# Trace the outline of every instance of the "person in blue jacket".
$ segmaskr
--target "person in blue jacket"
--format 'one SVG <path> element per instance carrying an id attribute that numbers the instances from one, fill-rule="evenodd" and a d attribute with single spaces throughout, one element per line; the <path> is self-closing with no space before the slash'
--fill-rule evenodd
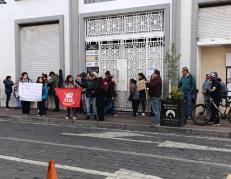
<path id="1" fill-rule="evenodd" d="M 45 81 L 43 77 L 38 77 L 37 82 L 37 83 L 41 83 L 43 84 L 42 91 L 42 101 L 40 101 L 37 103 L 38 109 L 38 116 L 45 116 L 47 115 L 46 108 L 46 103 L 45 103 L 48 98 L 48 87 L 46 82 L 45 84 Z"/>
<path id="2" fill-rule="evenodd" d="M 13 89 L 12 91 L 12 87 L 14 84 L 12 80 L 11 82 L 11 76 L 7 76 L 5 80 L 3 82 L 5 86 L 6 101 L 6 109 L 10 109 L 9 104 L 10 99 Z"/>
<path id="3" fill-rule="evenodd" d="M 182 70 L 182 76 L 180 80 L 179 87 L 182 91 L 184 94 L 184 99 L 186 100 L 187 104 L 186 110 L 187 118 L 188 119 L 190 120 L 192 116 L 192 113 L 193 105 L 195 105 L 196 101 L 197 94 L 196 83 L 195 77 L 190 73 L 188 68 L 187 67 L 183 67 Z"/>

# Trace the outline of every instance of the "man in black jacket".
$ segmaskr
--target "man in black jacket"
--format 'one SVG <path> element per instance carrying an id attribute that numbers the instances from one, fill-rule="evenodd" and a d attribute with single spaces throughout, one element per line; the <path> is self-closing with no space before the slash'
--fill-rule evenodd
<path id="1" fill-rule="evenodd" d="M 160 71 L 156 69 L 152 75 L 151 80 L 146 84 L 149 89 L 149 95 L 151 98 L 151 104 L 153 112 L 155 115 L 155 123 L 156 121 L 157 125 L 160 125 L 160 99 L 162 92 L 162 80 L 160 76 Z"/>
<path id="2" fill-rule="evenodd" d="M 212 121 L 215 125 L 219 126 L 220 124 L 219 125 L 220 120 L 219 122 L 218 110 L 221 100 L 221 86 L 220 81 L 217 77 L 216 73 L 212 72 L 211 74 L 210 72 L 210 75 L 212 83 L 210 93 L 212 99 L 216 106 L 215 107 L 212 103 L 211 108 L 212 115 L 211 118 L 211 123 Z"/>

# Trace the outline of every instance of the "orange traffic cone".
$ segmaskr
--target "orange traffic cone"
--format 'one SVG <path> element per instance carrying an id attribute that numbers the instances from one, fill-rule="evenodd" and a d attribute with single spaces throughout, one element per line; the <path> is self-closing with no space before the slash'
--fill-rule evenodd
<path id="1" fill-rule="evenodd" d="M 47 179 L 58 179 L 57 172 L 56 171 L 55 164 L 54 160 L 50 160 L 49 163 L 47 177 Z"/>

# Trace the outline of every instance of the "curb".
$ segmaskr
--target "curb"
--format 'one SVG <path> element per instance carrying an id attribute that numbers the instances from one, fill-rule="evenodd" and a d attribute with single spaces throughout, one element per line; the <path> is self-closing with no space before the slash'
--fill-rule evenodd
<path id="1" fill-rule="evenodd" d="M 95 127 L 113 129 L 117 129 L 134 131 L 149 132 L 169 133 L 178 134 L 192 135 L 201 136 L 214 137 L 227 138 L 231 138 L 231 129 L 226 131 L 222 130 L 198 129 L 186 127 L 179 128 L 175 127 L 157 126 L 150 125 L 134 124 L 125 123 L 117 122 L 95 121 L 89 120 L 79 120 L 74 122 L 70 120 L 71 121 L 67 121 L 59 118 L 43 117 L 30 116 L 12 115 L 8 115 L 0 114 L 0 118 L 3 119 L 14 119 L 11 121 L 42 123 L 68 125 L 72 124 L 70 125 L 81 127 Z"/>

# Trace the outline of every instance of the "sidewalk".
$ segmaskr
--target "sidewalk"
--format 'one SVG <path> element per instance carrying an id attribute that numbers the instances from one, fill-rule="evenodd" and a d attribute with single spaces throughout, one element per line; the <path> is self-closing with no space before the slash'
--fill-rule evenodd
<path id="1" fill-rule="evenodd" d="M 185 126 L 180 128 L 172 127 L 157 127 L 152 124 L 152 117 L 145 117 L 139 116 L 134 119 L 130 113 L 118 113 L 118 116 L 106 116 L 105 121 L 101 121 L 85 120 L 85 115 L 79 113 L 79 120 L 71 121 L 73 120 L 65 120 L 65 111 L 56 112 L 48 111 L 48 116 L 44 117 L 38 117 L 35 109 L 31 110 L 31 115 L 29 116 L 22 115 L 21 110 L 14 110 L 16 109 L 7 110 L 4 108 L 0 108 L 0 118 L 4 120 L 4 119 L 16 121 L 48 123 L 66 125 L 84 126 L 89 127 L 97 127 L 112 128 L 128 130 L 146 131 L 170 133 L 179 134 L 195 135 L 204 136 L 218 137 L 231 138 L 231 124 L 226 120 L 221 120 L 221 126 L 217 127 L 213 126 L 197 126 L 192 123 L 192 121 L 188 121 L 188 124 Z"/>

